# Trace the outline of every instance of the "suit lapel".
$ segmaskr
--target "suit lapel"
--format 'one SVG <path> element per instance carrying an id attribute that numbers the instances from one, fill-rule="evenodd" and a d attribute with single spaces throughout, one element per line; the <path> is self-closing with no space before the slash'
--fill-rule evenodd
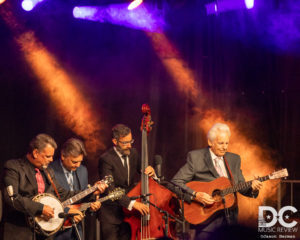
<path id="1" fill-rule="evenodd" d="M 37 182 L 35 176 L 35 174 L 32 174 L 32 168 L 31 164 L 28 159 L 23 159 L 22 166 L 24 172 L 26 176 L 31 184 L 36 190 L 37 193 L 38 185 L 37 187 Z"/>
<path id="2" fill-rule="evenodd" d="M 132 181 L 133 174 L 135 174 L 134 167 L 134 160 L 133 149 L 132 151 L 131 149 L 130 154 L 128 158 L 129 166 L 128 165 L 129 169 L 129 180 Z"/>
<path id="3" fill-rule="evenodd" d="M 55 170 L 55 177 L 59 182 L 61 186 L 65 189 L 69 190 L 70 188 L 65 175 L 61 165 L 60 162 L 60 160 L 56 160 L 54 164 Z"/>
<path id="4" fill-rule="evenodd" d="M 117 169 L 118 169 L 122 172 L 122 176 L 125 176 L 125 173 L 127 176 L 126 170 L 122 162 L 122 161 L 118 155 L 115 151 L 113 147 L 112 149 L 113 161 L 115 162 Z"/>
<path id="5" fill-rule="evenodd" d="M 204 157 L 206 164 L 206 165 L 209 169 L 211 173 L 212 173 L 214 177 L 218 178 L 220 177 L 215 168 L 212 161 L 211 155 L 209 151 L 209 148 L 207 148 L 207 150 L 205 154 L 205 159 Z"/>
<path id="6" fill-rule="evenodd" d="M 224 158 L 225 158 L 224 160 L 225 167 L 227 171 L 227 174 L 230 180 L 232 180 L 232 181 L 234 185 L 235 180 L 231 178 L 231 176 L 230 172 L 233 174 L 231 170 L 232 169 L 233 169 L 232 163 L 233 164 L 231 160 L 230 162 L 230 160 L 227 153 L 225 153 Z M 228 164 L 228 168 L 227 165 L 226 163 L 227 162 Z M 228 169 L 229 166 L 230 169 Z M 232 176 L 233 178 L 235 177 L 233 176 Z M 225 161 L 226 158 L 226 161 L 226 162 Z"/>

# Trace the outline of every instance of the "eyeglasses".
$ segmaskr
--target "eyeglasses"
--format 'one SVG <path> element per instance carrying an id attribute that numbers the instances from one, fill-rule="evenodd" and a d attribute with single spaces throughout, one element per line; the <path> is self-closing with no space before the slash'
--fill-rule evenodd
<path id="1" fill-rule="evenodd" d="M 121 140 L 117 141 L 123 145 L 132 144 L 134 143 L 134 139 L 133 139 L 129 141 L 119 141 Z"/>

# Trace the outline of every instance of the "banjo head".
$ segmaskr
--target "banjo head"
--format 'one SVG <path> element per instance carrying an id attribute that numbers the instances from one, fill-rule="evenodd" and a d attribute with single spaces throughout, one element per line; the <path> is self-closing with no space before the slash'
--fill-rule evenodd
<path id="1" fill-rule="evenodd" d="M 64 209 L 61 203 L 56 197 L 51 194 L 47 193 L 43 193 L 34 197 L 33 200 L 42 204 L 50 206 L 54 209 L 54 217 L 52 218 L 48 221 L 45 220 L 41 217 L 35 217 L 35 221 L 39 226 L 42 230 L 48 233 L 53 234 L 55 233 L 62 227 L 64 220 L 63 218 L 59 218 L 58 215 L 59 213 L 64 212 Z"/>

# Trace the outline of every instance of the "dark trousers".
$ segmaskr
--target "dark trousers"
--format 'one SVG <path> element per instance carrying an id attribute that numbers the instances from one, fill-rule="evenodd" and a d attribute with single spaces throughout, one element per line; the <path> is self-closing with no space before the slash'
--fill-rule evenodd
<path id="1" fill-rule="evenodd" d="M 123 222 L 120 224 L 116 224 L 106 223 L 102 221 L 100 222 L 101 234 L 101 240 L 130 240 L 131 238 L 131 231 L 129 223 Z"/>
<path id="2" fill-rule="evenodd" d="M 56 234 L 54 239 L 57 240 L 78 240 L 78 238 L 75 230 L 72 226 L 72 228 L 67 229 L 63 231 L 60 231 Z M 83 237 L 81 223 L 77 224 L 77 226 L 80 236 L 81 239 L 83 239 Z"/>
<path id="3" fill-rule="evenodd" d="M 214 233 L 219 229 L 222 227 L 232 225 L 236 225 L 237 223 L 238 209 L 232 209 L 234 210 L 229 210 L 226 218 L 225 213 L 226 212 L 222 212 L 212 220 L 212 221 L 205 225 L 201 225 L 195 226 L 193 227 L 197 230 L 196 231 L 195 239 L 199 240 L 210 240 L 214 239 Z"/>

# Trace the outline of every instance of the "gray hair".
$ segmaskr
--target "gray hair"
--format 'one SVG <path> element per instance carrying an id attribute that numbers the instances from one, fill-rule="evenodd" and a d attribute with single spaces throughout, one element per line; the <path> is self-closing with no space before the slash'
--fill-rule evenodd
<path id="1" fill-rule="evenodd" d="M 214 141 L 217 136 L 218 133 L 220 132 L 224 132 L 228 133 L 228 134 L 230 138 L 231 134 L 229 126 L 225 124 L 221 123 L 218 123 L 214 124 L 208 132 L 207 134 L 207 138 L 212 142 Z"/>
<path id="2" fill-rule="evenodd" d="M 42 151 L 48 144 L 52 146 L 55 150 L 57 147 L 57 145 L 54 139 L 50 136 L 42 133 L 43 134 L 39 134 L 32 139 L 29 144 L 29 146 L 28 153 L 32 153 L 34 149 L 37 149 L 38 151 Z"/>
<path id="3" fill-rule="evenodd" d="M 87 155 L 84 144 L 80 139 L 74 138 L 70 138 L 64 143 L 61 149 L 61 154 L 65 157 L 71 156 L 73 157 L 77 157 L 80 155 L 86 156 Z"/>

